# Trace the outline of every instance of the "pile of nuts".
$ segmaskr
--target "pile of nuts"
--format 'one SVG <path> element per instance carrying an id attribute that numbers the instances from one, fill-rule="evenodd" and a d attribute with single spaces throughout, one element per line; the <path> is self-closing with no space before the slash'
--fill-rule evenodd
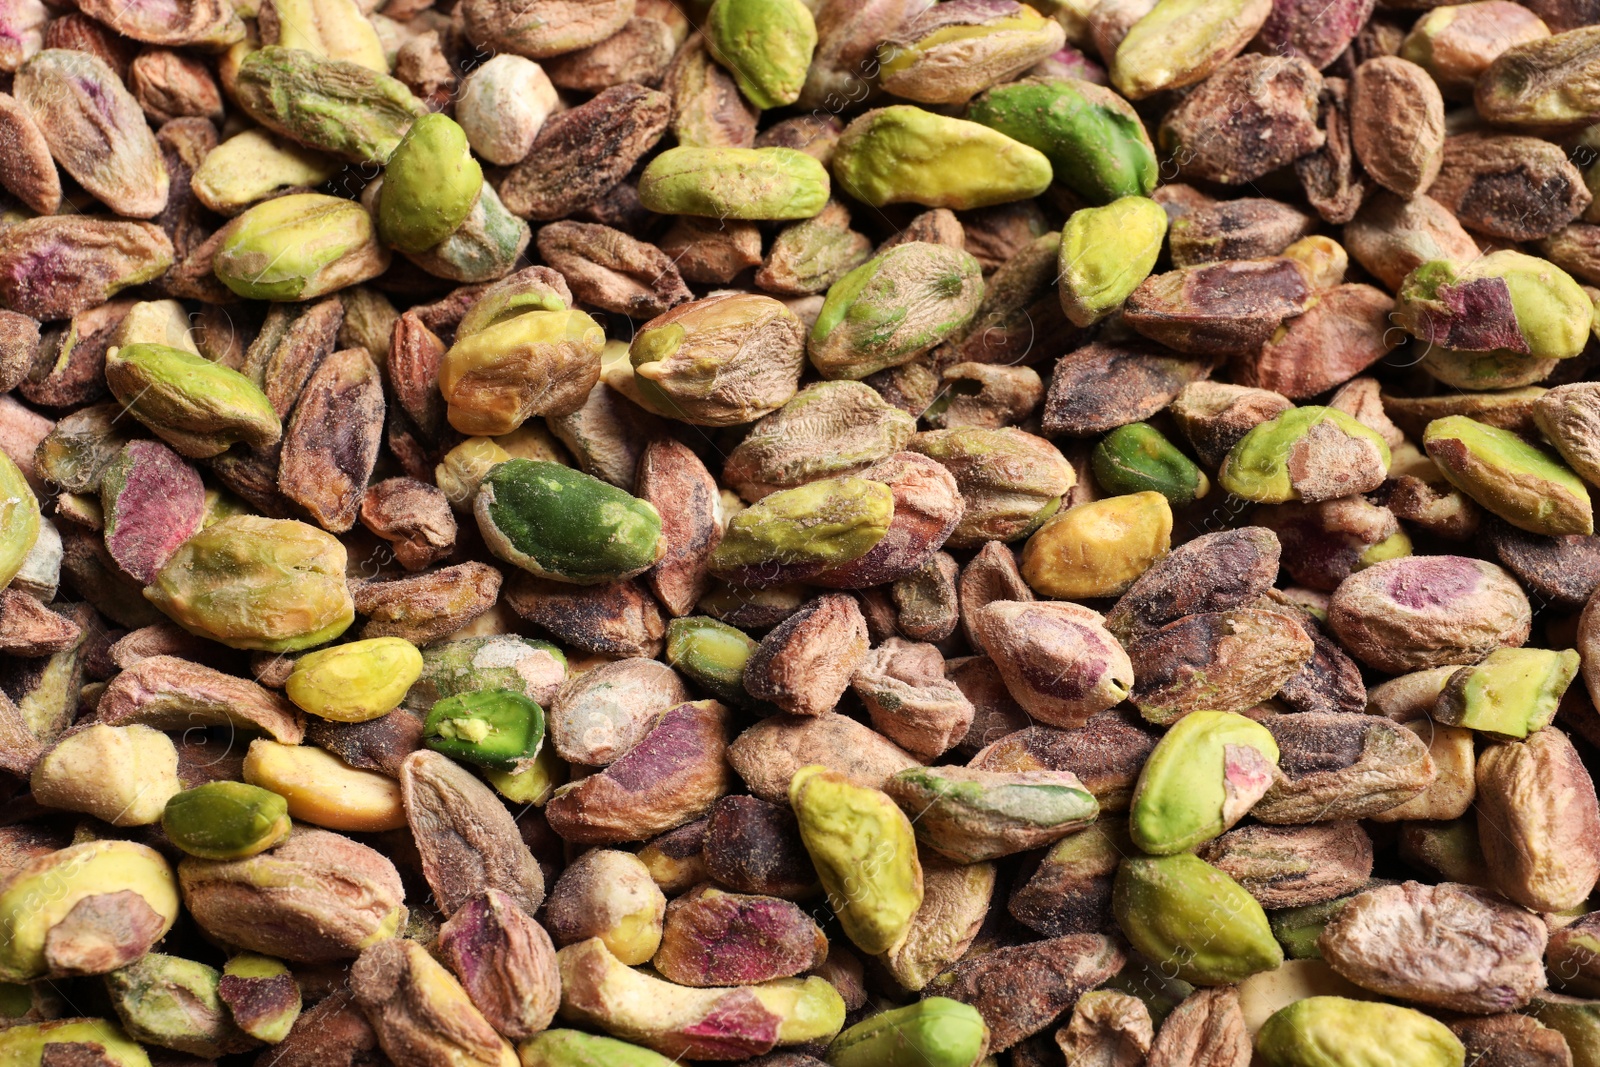
<path id="1" fill-rule="evenodd" d="M 1600 1067 L 1600 712 L 1600 316 L 1600 5 L 1571 0 L 645 0 L 0 0 L 0 944 L 0 1064 L 11 1067 L 665 1067 L 682 1060 L 780 1067 Z"/>

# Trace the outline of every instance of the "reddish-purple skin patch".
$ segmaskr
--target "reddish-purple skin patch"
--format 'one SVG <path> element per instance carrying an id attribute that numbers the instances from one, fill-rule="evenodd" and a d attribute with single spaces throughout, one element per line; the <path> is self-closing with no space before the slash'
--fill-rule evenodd
<path id="1" fill-rule="evenodd" d="M 1449 556 L 1430 556 L 1408 559 L 1403 567 L 1396 567 L 1387 584 L 1387 592 L 1395 603 L 1414 611 L 1427 611 L 1446 607 L 1470 596 L 1477 591 L 1482 583 L 1482 575 L 1475 562 L 1465 557 Z"/>
<path id="2" fill-rule="evenodd" d="M 699 986 L 726 986 L 747 985 L 801 973 L 817 965 L 819 932 L 815 924 L 803 910 L 789 901 L 767 897 L 728 896 L 697 897 L 675 903 L 667 918 L 667 928 L 661 951 L 669 960 L 657 955 L 657 966 L 671 979 Z"/>
<path id="3" fill-rule="evenodd" d="M 1094 692 L 1109 667 L 1102 639 L 1090 628 L 1040 612 L 1029 615 L 1032 644 L 1059 653 L 1044 660 L 1028 657 L 1021 664 L 1021 673 L 1030 686 L 1042 693 L 1065 700 L 1079 700 Z M 1069 659 L 1065 666 L 1060 665 L 1063 659 Z"/>
<path id="4" fill-rule="evenodd" d="M 779 1017 L 762 1005 L 753 993 L 747 990 L 736 990 L 720 1000 L 716 1009 L 680 1031 L 685 1040 L 683 1054 L 690 1059 L 715 1059 L 738 1060 L 763 1054 L 775 1046 L 779 1035 Z"/>
<path id="5" fill-rule="evenodd" d="M 1423 319 L 1424 340 L 1452 349 L 1468 351 L 1503 349 L 1525 354 L 1532 350 L 1519 329 L 1508 285 L 1502 278 L 1485 278 L 1460 283 L 1439 285 L 1436 298 L 1446 311 L 1442 316 L 1425 315 Z"/>
<path id="6" fill-rule="evenodd" d="M 691 702 L 669 709 L 656 726 L 637 744 L 605 771 L 605 776 L 619 787 L 630 792 L 646 791 L 658 787 L 663 780 L 669 779 L 680 766 L 694 761 L 702 743 L 703 732 L 696 707 Z"/>
<path id="7" fill-rule="evenodd" d="M 178 546 L 199 530 L 204 511 L 204 486 L 197 471 L 167 446 L 154 440 L 131 441 L 107 469 L 102 482 L 102 500 L 105 511 L 105 541 L 108 552 L 123 570 L 142 584 L 150 583 Z"/>

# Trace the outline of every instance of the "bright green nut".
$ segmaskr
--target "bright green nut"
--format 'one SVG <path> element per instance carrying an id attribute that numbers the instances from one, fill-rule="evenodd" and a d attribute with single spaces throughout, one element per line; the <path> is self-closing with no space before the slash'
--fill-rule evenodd
<path id="1" fill-rule="evenodd" d="M 814 864 L 832 907 L 847 935 L 863 952 L 874 955 L 887 951 L 904 934 L 923 899 L 923 878 L 912 825 L 894 801 L 882 791 L 852 784 L 844 775 L 817 764 L 799 769 L 790 781 L 789 799 L 798 821 L 801 839 Z"/>
<path id="2" fill-rule="evenodd" d="M 20 469 L 4 452 L 0 450 L 0 588 L 7 586 L 21 569 L 25 560 L 37 541 L 41 527 L 41 512 L 38 502 Z"/>
<path id="3" fill-rule="evenodd" d="M 650 1050 L 621 1040 L 567 1029 L 550 1029 L 520 1043 L 517 1049 L 521 1067 L 672 1067 L 677 1062 Z"/>
<path id="4" fill-rule="evenodd" d="M 654 564 L 664 552 L 661 517 L 652 505 L 594 477 L 556 463 L 538 460 L 514 459 L 493 467 L 481 485 L 473 508 L 486 543 L 496 556 L 541 577 L 577 584 L 593 584 L 636 576 Z"/>
<path id="5" fill-rule="evenodd" d="M 928 997 L 918 1002 L 869 1017 L 841 1033 L 828 1047 L 826 1058 L 831 1067 L 976 1067 L 988 1052 L 990 1034 L 981 1014 L 972 1006 L 946 997 Z"/>
<path id="6" fill-rule="evenodd" d="M 1436 721 L 1447 725 L 1469 728 L 1501 738 L 1522 739 L 1551 723 L 1561 699 L 1580 667 L 1580 655 L 1572 649 L 1504 648 L 1494 651 L 1476 665 L 1464 667 L 1450 676 L 1431 714 Z"/>
<path id="7" fill-rule="evenodd" d="M 242 109 L 262 125 L 309 148 L 322 150 L 351 162 L 387 162 L 411 124 L 428 111 L 403 82 L 353 62 L 330 59 L 302 49 L 269 46 L 252 51 L 239 66 L 234 94 Z"/>
<path id="8" fill-rule="evenodd" d="M 832 164 L 834 175 L 844 193 L 874 207 L 902 202 L 964 210 L 1026 199 L 1042 193 L 1052 181 L 1051 161 L 1040 151 L 979 123 L 938 115 L 914 106 L 896 105 L 867 112 L 850 123 L 837 143 Z"/>
<path id="9" fill-rule="evenodd" d="M 1113 889 L 1113 911 L 1120 930 L 1137 949 L 1168 973 L 1197 985 L 1233 984 L 1256 973 L 1272 970 L 1283 963 L 1283 955 L 1260 904 L 1231 877 L 1188 852 L 1167 856 L 1125 858 L 1119 867 Z"/>
<path id="10" fill-rule="evenodd" d="M 388 268 L 389 257 L 377 241 L 371 216 L 359 203 L 322 194 L 307 193 L 282 196 L 257 205 L 228 223 L 220 233 L 221 242 L 213 262 L 214 274 L 231 290 L 244 298 L 279 301 L 304 301 L 375 277 Z"/>
<path id="11" fill-rule="evenodd" d="M 525 696 L 510 690 L 488 689 L 447 697 L 433 706 L 424 724 L 423 741 L 428 748 L 459 760 L 512 773 L 529 766 L 544 740 L 545 724 L 543 708 Z"/>
<path id="12" fill-rule="evenodd" d="M 385 243 L 405 253 L 421 253 L 443 241 L 464 222 L 478 199 L 484 183 L 481 167 L 474 158 L 462 127 L 446 115 L 435 113 L 417 119 L 387 163 L 376 210 L 379 235 Z"/>
<path id="13" fill-rule="evenodd" d="M 1210 483 L 1206 474 L 1155 428 L 1147 423 L 1132 423 L 1113 430 L 1097 444 L 1091 455 L 1091 466 L 1097 483 L 1106 492 L 1119 495 L 1147 491 L 1159 492 L 1175 507 L 1190 503 L 1209 493 Z"/>
<path id="14" fill-rule="evenodd" d="M 1430 421 L 1423 434 L 1423 448 L 1449 482 L 1490 511 L 1518 528 L 1545 535 L 1592 534 L 1594 530 L 1593 509 L 1587 486 L 1554 453 L 1532 444 L 1514 433 L 1488 425 L 1461 414 Z"/>
<path id="15" fill-rule="evenodd" d="M 770 495 L 733 517 L 709 562 L 711 572 L 735 584 L 777 584 L 858 559 L 868 553 L 887 534 L 896 508 L 892 491 L 884 483 L 848 476 L 821 480 Z"/>
<path id="16" fill-rule="evenodd" d="M 326 719 L 356 723 L 376 718 L 396 708 L 423 670 L 423 656 L 413 644 L 401 638 L 385 637 L 352 642 L 310 653 L 297 660 L 284 688 L 287 696 L 301 709 Z"/>
<path id="17" fill-rule="evenodd" d="M 885 791 L 909 815 L 921 845 L 955 862 L 969 865 L 1043 846 L 1089 825 L 1099 814 L 1099 803 L 1071 772 L 1040 770 L 1009 772 L 953 767 L 912 767 L 894 774 L 885 785 Z"/>
<path id="18" fill-rule="evenodd" d="M 1138 195 L 1124 197 L 1102 207 L 1080 209 L 1071 215 L 1062 230 L 1059 258 L 1059 294 L 1064 313 L 1074 324 L 1085 328 L 1113 313 L 1151 272 L 1160 253 L 1167 228 L 1166 211 L 1153 200 Z"/>
<path id="19" fill-rule="evenodd" d="M 1573 277 L 1550 262 L 1512 250 L 1500 250 L 1463 264 L 1435 259 L 1416 268 L 1403 281 L 1396 300 L 1395 320 L 1420 340 L 1448 349 L 1472 352 L 1502 350 L 1539 359 L 1571 358 L 1582 352 L 1590 336 L 1595 305 Z"/>
<path id="20" fill-rule="evenodd" d="M 213 523 L 182 544 L 143 592 L 147 600 L 188 631 L 235 648 L 273 652 L 300 651 L 333 640 L 354 622 L 354 604 L 345 576 L 347 553 L 342 543 L 324 531 L 295 520 L 275 520 L 244 514 Z"/>
<path id="21" fill-rule="evenodd" d="M 0 982 L 29 982 L 46 976 L 52 970 L 51 955 L 59 952 L 60 946 L 47 947 L 47 936 L 83 899 L 103 894 L 134 893 L 162 924 L 150 939 L 152 944 L 169 930 L 179 911 L 178 885 L 168 862 L 154 849 L 132 842 L 107 839 L 76 845 L 30 859 L 0 887 Z"/>
<path id="22" fill-rule="evenodd" d="M 230 216 L 282 189 L 319 186 L 342 170 L 341 161 L 275 136 L 261 129 L 250 129 L 230 138 L 206 155 L 191 179 L 191 188 L 202 203 L 213 211 Z"/>
<path id="23" fill-rule="evenodd" d="M 1144 852 L 1162 856 L 1187 851 L 1224 833 L 1244 816 L 1270 785 L 1279 752 L 1272 734 L 1259 723 L 1232 712 L 1198 711 L 1184 716 L 1161 738 L 1145 764 L 1135 789 L 1130 818 L 1130 833 L 1135 844 Z"/>
<path id="24" fill-rule="evenodd" d="M 191 458 L 208 458 L 222 453 L 238 442 L 260 449 L 276 443 L 282 436 L 281 422 L 268 397 L 245 375 L 184 350 L 153 344 L 134 344 L 108 350 L 105 369 L 107 384 L 128 412 L 180 453 Z"/>
<path id="25" fill-rule="evenodd" d="M 1414 1009 L 1374 1001 L 1359 1001 L 1337 996 L 1315 996 L 1301 999 L 1274 1013 L 1256 1035 L 1256 1050 L 1268 1067 L 1463 1067 L 1466 1049 L 1446 1025 Z"/>
<path id="26" fill-rule="evenodd" d="M 1366 442 L 1376 453 L 1386 470 L 1391 460 L 1390 448 L 1381 436 L 1341 410 L 1319 406 L 1292 408 L 1278 417 L 1253 427 L 1227 454 L 1218 473 L 1218 481 L 1224 490 L 1246 499 L 1264 503 L 1282 503 L 1303 499 L 1299 484 L 1306 468 L 1312 465 L 1314 442 L 1340 436 L 1356 442 Z M 1348 450 L 1336 444 L 1340 451 Z"/>
<path id="27" fill-rule="evenodd" d="M 161 821 L 163 830 L 170 841 L 188 854 L 211 860 L 233 860 L 255 855 L 281 842 L 291 831 L 286 798 L 265 788 L 234 781 L 216 781 L 180 792 L 168 801 Z"/>
<path id="28" fill-rule="evenodd" d="M 705 33 L 712 57 L 732 74 L 743 96 L 758 109 L 767 110 L 795 103 L 801 92 L 817 41 L 817 31 L 811 11 L 801 0 L 716 0 L 706 17 Z"/>
<path id="29" fill-rule="evenodd" d="M 150 1067 L 151 1061 L 143 1047 L 130 1039 L 117 1024 L 102 1019 L 84 1018 L 20 1025 L 0 1031 L 0 1063 L 8 1067 L 36 1067 L 44 1062 L 48 1046 L 98 1047 L 96 1063 L 109 1067 Z M 69 1054 L 52 1062 L 72 1062 L 71 1049 L 62 1049 Z"/>
<path id="30" fill-rule="evenodd" d="M 665 656 L 667 663 L 718 699 L 743 707 L 758 706 L 762 703 L 751 697 L 744 687 L 742 676 L 745 665 L 758 646 L 757 642 L 735 627 L 706 616 L 691 616 L 672 620 L 667 626 Z"/>
<path id="31" fill-rule="evenodd" d="M 302 1008 L 300 989 L 288 967 L 277 959 L 252 953 L 241 953 L 232 957 L 225 963 L 218 993 L 230 1010 L 234 1024 L 255 1040 L 276 1045 L 286 1038 Z"/>
<path id="32" fill-rule="evenodd" d="M 1052 165 L 1055 180 L 1092 204 L 1106 204 L 1121 197 L 1148 196 L 1155 187 L 1159 174 L 1154 147 L 1141 120 L 1128 102 L 1105 87 L 1077 79 L 1030 79 L 991 87 L 973 102 L 966 117 L 1043 153 Z"/>
<path id="33" fill-rule="evenodd" d="M 129 1034 L 139 1041 L 207 1058 L 240 1052 L 255 1046 L 257 1042 L 235 1026 L 217 991 L 222 973 L 202 963 L 151 951 L 131 964 L 106 975 L 105 983 L 114 1008 Z"/>
<path id="34" fill-rule="evenodd" d="M 637 192 L 644 208 L 662 214 L 750 220 L 784 220 L 809 218 L 818 214 L 827 203 L 831 186 L 827 172 L 815 158 L 801 151 L 778 147 L 762 148 L 700 147 L 677 146 L 654 158 L 640 175 Z"/>
<path id="35" fill-rule="evenodd" d="M 1234 57 L 1257 32 L 1273 9 L 1271 0 L 1159 0 L 1149 12 L 1133 24 L 1117 48 L 1109 69 L 1111 84 L 1128 99 L 1139 100 L 1165 90 L 1181 88 L 1202 81 L 1225 62 Z"/>
<path id="36" fill-rule="evenodd" d="M 830 288 L 808 339 L 810 361 L 826 379 L 859 379 L 916 358 L 966 327 L 976 315 L 985 293 L 979 261 L 962 249 L 920 241 L 898 245 L 849 272 Z"/>

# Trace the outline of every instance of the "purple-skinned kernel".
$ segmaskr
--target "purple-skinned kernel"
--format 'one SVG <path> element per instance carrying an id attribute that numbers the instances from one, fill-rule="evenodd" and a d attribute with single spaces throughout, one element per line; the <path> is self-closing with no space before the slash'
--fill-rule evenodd
<path id="1" fill-rule="evenodd" d="M 800 974 L 821 965 L 827 957 L 828 940 L 810 916 L 796 904 L 778 898 L 727 893 L 706 885 L 672 902 L 667 909 L 661 943 L 652 963 L 662 975 L 678 984 L 701 987 L 751 984 Z"/>

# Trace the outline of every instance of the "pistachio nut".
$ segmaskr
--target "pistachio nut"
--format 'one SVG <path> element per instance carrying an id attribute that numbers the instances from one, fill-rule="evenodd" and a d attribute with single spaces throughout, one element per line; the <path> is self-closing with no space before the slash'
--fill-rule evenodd
<path id="1" fill-rule="evenodd" d="M 1594 533 L 1593 509 L 1588 489 L 1580 478 L 1556 456 L 1513 433 L 1481 422 L 1464 415 L 1454 415 L 1429 422 L 1423 436 L 1423 446 L 1445 478 L 1472 499 L 1513 525 L 1536 534 L 1557 535 Z"/>
<path id="2" fill-rule="evenodd" d="M 1232 878 L 1192 854 L 1182 852 L 1162 857 L 1126 857 L 1118 868 L 1112 902 L 1118 924 L 1133 946 L 1169 973 L 1197 985 L 1219 985 L 1239 982 L 1251 975 L 1276 968 L 1283 962 L 1283 955 L 1260 904 Z"/>
<path id="3" fill-rule="evenodd" d="M 86 813 L 113 825 L 127 827 L 153 824 L 161 819 L 167 800 L 181 790 L 178 754 L 167 734 L 147 726 L 135 724 L 117 727 L 97 723 L 69 732 L 44 754 L 33 767 L 29 782 L 37 802 L 62 810 Z"/>
<path id="4" fill-rule="evenodd" d="M 1159 855 L 1185 852 L 1222 834 L 1243 818 L 1272 784 L 1272 771 L 1278 760 L 1278 746 L 1270 732 L 1256 722 L 1231 712 L 1195 711 L 1179 720 L 1159 741 L 1140 774 L 1131 809 L 1130 828 L 1133 841 L 1143 852 Z"/>
<path id="5" fill-rule="evenodd" d="M 424 724 L 423 739 L 427 747 L 456 759 L 503 771 L 513 771 L 530 765 L 544 739 L 545 725 L 543 711 L 538 705 L 521 694 L 509 690 L 485 689 L 446 698 L 436 703 Z"/>
<path id="6" fill-rule="evenodd" d="M 518 1051 L 521 1067 L 670 1067 L 675 1062 L 658 1053 L 628 1042 L 575 1030 L 556 1028 L 546 1030 L 518 1044 Z"/>
<path id="7" fill-rule="evenodd" d="M 343 722 L 363 722 L 382 715 L 398 706 L 423 669 L 423 655 L 409 642 L 392 636 L 352 642 L 314 652 L 298 658 L 285 685 L 285 694 L 300 708 L 326 719 Z"/>
<path id="8" fill-rule="evenodd" d="M 41 515 L 38 501 L 22 472 L 4 451 L 0 451 L 0 590 L 10 584 L 20 571 L 39 538 L 41 527 Z"/>
<path id="9" fill-rule="evenodd" d="M 235 1025 L 251 1037 L 268 1044 L 278 1044 L 287 1037 L 302 1008 L 301 990 L 286 965 L 276 959 L 251 953 L 240 953 L 230 957 L 224 966 L 217 993 L 229 1010 Z"/>
<path id="10" fill-rule="evenodd" d="M 1013 428 L 964 427 L 920 432 L 907 444 L 908 449 L 936 460 L 953 473 L 965 503 L 963 514 L 948 543 L 955 548 L 977 547 L 989 540 L 1016 541 L 1030 534 L 1059 510 L 1063 499 L 1078 479 L 1074 468 L 1053 444 L 1041 437 Z"/>
<path id="11" fill-rule="evenodd" d="M 723 479 L 748 500 L 755 501 L 773 492 L 830 476 L 854 473 L 904 447 L 915 431 L 915 419 L 885 401 L 877 391 L 858 381 L 816 382 L 798 391 L 783 407 L 758 421 L 728 456 L 723 467 Z"/>
<path id="12" fill-rule="evenodd" d="M 1463 264 L 1450 260 L 1431 260 L 1413 269 L 1399 288 L 1394 320 L 1420 340 L 1448 349 L 1471 352 L 1498 351 L 1540 359 L 1566 359 L 1582 352 L 1589 337 L 1595 304 L 1571 276 L 1548 261 L 1511 250 L 1498 250 Z"/>
<path id="13" fill-rule="evenodd" d="M 977 1067 L 988 1051 L 990 1034 L 982 1015 L 972 1006 L 946 997 L 932 996 L 909 1005 L 872 1015 L 844 1031 L 828 1047 L 827 1058 L 832 1067 Z"/>
<path id="14" fill-rule="evenodd" d="M 92 1049 L 97 1059 L 108 1067 L 149 1067 L 151 1061 L 145 1049 L 132 1039 L 115 1023 L 95 1018 L 78 1018 L 15 1025 L 0 1032 L 0 1057 L 19 1065 L 52 1063 L 80 1055 L 79 1050 Z M 51 1049 L 62 1049 L 59 1055 Z"/>
<path id="15" fill-rule="evenodd" d="M 1111 84 L 1130 99 L 1139 100 L 1161 91 L 1184 88 L 1205 79 L 1236 54 L 1255 36 L 1273 10 L 1270 0 L 1224 0 L 1221 4 L 1204 0 L 1158 0 L 1149 13 L 1135 22 L 1117 47 L 1110 65 Z"/>
<path id="16" fill-rule="evenodd" d="M 559 464 L 540 460 L 513 459 L 491 468 L 477 494 L 473 509 L 486 542 L 497 557 L 542 577 L 577 584 L 591 584 L 633 577 L 652 566 L 663 555 L 662 521 L 654 506 L 598 479 Z"/>
<path id="17" fill-rule="evenodd" d="M 273 45 L 250 52 L 239 65 L 234 81 L 234 94 L 242 108 L 261 125 L 307 147 L 324 151 L 351 162 L 386 162 L 413 121 L 425 114 L 424 106 L 401 81 L 357 63 L 320 56 L 306 50 Z"/>
<path id="18" fill-rule="evenodd" d="M 978 261 L 962 249 L 916 241 L 896 246 L 849 272 L 830 288 L 810 334 L 808 345 L 811 362 L 824 377 L 856 379 L 909 362 L 966 327 L 976 315 L 983 296 L 982 274 Z"/>
<path id="19" fill-rule="evenodd" d="M 818 480 L 796 488 L 773 493 L 732 517 L 709 563 L 712 573 L 741 585 L 763 586 L 798 580 L 863 557 L 887 536 L 896 510 L 893 491 L 885 483 L 852 476 Z"/>
<path id="20" fill-rule="evenodd" d="M 865 113 L 848 124 L 836 147 L 831 168 L 843 192 L 875 208 L 895 203 L 911 203 L 962 210 L 1002 204 L 1036 195 L 1048 187 L 1052 177 L 1051 161 L 1040 151 L 977 122 L 943 116 L 909 105 L 894 105 Z"/>
<path id="21" fill-rule="evenodd" d="M 789 800 L 799 821 L 800 835 L 828 894 L 829 903 L 851 940 L 864 951 L 873 954 L 885 951 L 899 940 L 923 900 L 923 880 L 912 825 L 893 800 L 879 790 L 853 784 L 845 775 L 814 764 L 796 771 L 789 785 Z"/>
<path id="22" fill-rule="evenodd" d="M 220 214 L 232 217 L 251 205 L 280 191 L 301 187 L 315 187 L 332 178 L 342 167 L 338 160 L 282 139 L 261 129 L 249 129 L 230 138 L 207 154 L 191 178 L 191 189 L 203 205 Z"/>
<path id="23" fill-rule="evenodd" d="M 289 815 L 298 821 L 335 830 L 373 832 L 398 829 L 406 824 L 399 786 L 391 777 L 378 772 L 351 767 L 324 749 L 306 745 L 286 745 L 265 738 L 251 741 L 241 771 L 247 783 L 273 791 L 286 799 Z"/>
<path id="24" fill-rule="evenodd" d="M 1396 1005 L 1324 995 L 1305 997 L 1277 1011 L 1263 1024 L 1256 1038 L 1256 1050 L 1269 1067 L 1377 1067 L 1403 1056 L 1404 1062 L 1421 1067 L 1460 1067 L 1466 1057 L 1462 1042 L 1442 1023 L 1417 1010 Z"/>
<path id="25" fill-rule="evenodd" d="M 198 1056 L 211 1057 L 250 1050 L 257 1042 L 234 1025 L 229 1012 L 217 994 L 221 973 L 203 963 L 153 952 L 105 976 L 105 984 L 114 1008 L 130 1036 L 142 1042 Z"/>
<path id="26" fill-rule="evenodd" d="M 746 423 L 777 410 L 794 396 L 805 362 L 804 328 L 798 318 L 778 300 L 766 296 L 738 293 L 687 302 L 650 320 L 635 334 L 630 350 L 636 388 L 650 407 L 693 425 L 726 426 Z"/>
<path id="27" fill-rule="evenodd" d="M 810 154 L 786 148 L 691 147 L 679 145 L 656 156 L 639 176 L 639 201 L 646 209 L 662 214 L 731 219 L 776 220 L 809 218 L 819 213 L 829 200 L 830 184 L 827 171 Z M 730 0 L 742 4 L 749 0 Z"/>
<path id="28" fill-rule="evenodd" d="M 1594 90 L 1595 73 L 1600 62 L 1600 34 L 1591 26 L 1561 26 L 1568 31 L 1519 43 L 1502 51 L 1475 83 L 1474 101 L 1479 112 L 1491 124 L 1515 127 L 1561 130 L 1590 124 L 1600 109 Z M 1505 31 L 1497 21 L 1497 35 Z"/>
<path id="29" fill-rule="evenodd" d="M 1091 468 L 1100 487 L 1111 494 L 1130 494 L 1148 491 L 1159 493 L 1174 507 L 1179 507 L 1204 497 L 1209 492 L 1210 482 L 1206 474 L 1149 423 L 1130 423 L 1108 433 L 1095 447 L 1091 455 Z"/>
<path id="30" fill-rule="evenodd" d="M 1160 205 L 1142 195 L 1125 196 L 1100 207 L 1082 208 L 1071 215 L 1063 228 L 1059 257 L 1059 290 L 1063 311 L 1076 326 L 1087 327 L 1116 311 L 1156 264 L 1167 229 L 1167 215 Z"/>
<path id="31" fill-rule="evenodd" d="M 817 31 L 811 8 L 799 0 L 715 0 L 706 16 L 705 35 L 712 56 L 733 75 L 743 96 L 759 109 L 767 110 L 795 103 L 803 86 L 817 41 Z"/>
<path id="32" fill-rule="evenodd" d="M 603 329 L 586 313 L 565 308 L 563 300 L 553 294 L 540 295 L 535 303 L 515 303 L 520 297 L 486 294 L 495 314 L 467 315 L 439 369 L 439 388 L 448 405 L 449 424 L 466 434 L 507 435 L 533 415 L 563 415 L 579 409 L 599 378 L 605 338 Z"/>
<path id="33" fill-rule="evenodd" d="M 256 448 L 271 446 L 282 437 L 282 424 L 268 397 L 245 375 L 184 350 L 156 344 L 134 344 L 108 350 L 105 368 L 107 384 L 131 414 L 179 452 L 194 459 L 214 456 L 241 442 Z"/>
<path id="34" fill-rule="evenodd" d="M 109 839 L 82 843 L 28 858 L 0 887 L 0 981 L 27 982 L 53 974 L 96 974 L 115 968 L 142 954 L 165 935 L 179 914 L 178 887 L 167 861 L 154 849 L 132 842 Z M 128 907 L 98 907 L 106 898 L 127 893 Z"/>
<path id="35" fill-rule="evenodd" d="M 376 216 L 378 234 L 385 243 L 405 253 L 421 253 L 440 243 L 467 219 L 483 187 L 482 169 L 471 153 L 464 130 L 452 118 L 436 113 L 418 118 L 385 164 L 383 185 L 377 201 Z"/>
<path id="36" fill-rule="evenodd" d="M 1031 7 L 1011 0 L 966 0 L 952 8 L 935 7 L 907 21 L 878 47 L 878 81 L 882 88 L 895 96 L 928 104 L 963 104 L 986 87 L 1009 80 L 1058 50 L 1066 39 L 1061 25 Z"/>
<path id="37" fill-rule="evenodd" d="M 1071 772 L 1049 771 L 1002 772 L 950 767 L 918 767 L 899 772 L 888 780 L 885 789 L 912 821 L 919 840 L 926 848 L 959 863 L 977 863 L 1042 846 L 1090 824 L 1099 812 L 1098 803 Z"/>
<path id="38" fill-rule="evenodd" d="M 217 278 L 239 295 L 251 299 L 290 301 L 308 300 L 373 278 L 388 269 L 388 256 L 378 244 L 371 215 L 359 203 L 312 192 L 279 197 L 250 208 L 223 228 L 213 265 Z"/>
<path id="39" fill-rule="evenodd" d="M 1083 503 L 1055 514 L 1034 532 L 1022 550 L 1021 574 L 1033 591 L 1044 596 L 1071 598 L 1114 596 L 1123 592 L 1170 549 L 1173 513 L 1166 497 L 1157 492 L 1144 491 Z"/>
<path id="40" fill-rule="evenodd" d="M 739 629 L 709 617 L 693 616 L 671 620 L 667 627 L 665 661 L 721 701 L 743 707 L 760 704 L 746 691 L 742 678 L 745 665 L 758 646 L 756 642 Z"/>
<path id="41" fill-rule="evenodd" d="M 346 549 L 335 537 L 302 522 L 238 515 L 211 524 L 182 544 L 145 589 L 145 598 L 188 631 L 239 648 L 276 652 L 295 651 L 327 642 L 342 633 L 354 620 L 354 603 L 345 577 Z"/>
<path id="42" fill-rule="evenodd" d="M 1389 445 L 1380 435 L 1341 410 L 1308 405 L 1292 409 L 1249 430 L 1227 454 L 1218 473 L 1218 481 L 1224 490 L 1246 499 L 1266 503 L 1333 499 L 1374 488 L 1384 480 L 1391 460 Z"/>
<path id="43" fill-rule="evenodd" d="M 205 859 L 222 860 L 243 859 L 275 846 L 287 837 L 291 828 L 287 802 L 281 794 L 243 782 L 217 781 L 203 784 L 176 794 L 167 801 L 161 819 L 162 828 L 168 839 L 186 853 Z"/>

